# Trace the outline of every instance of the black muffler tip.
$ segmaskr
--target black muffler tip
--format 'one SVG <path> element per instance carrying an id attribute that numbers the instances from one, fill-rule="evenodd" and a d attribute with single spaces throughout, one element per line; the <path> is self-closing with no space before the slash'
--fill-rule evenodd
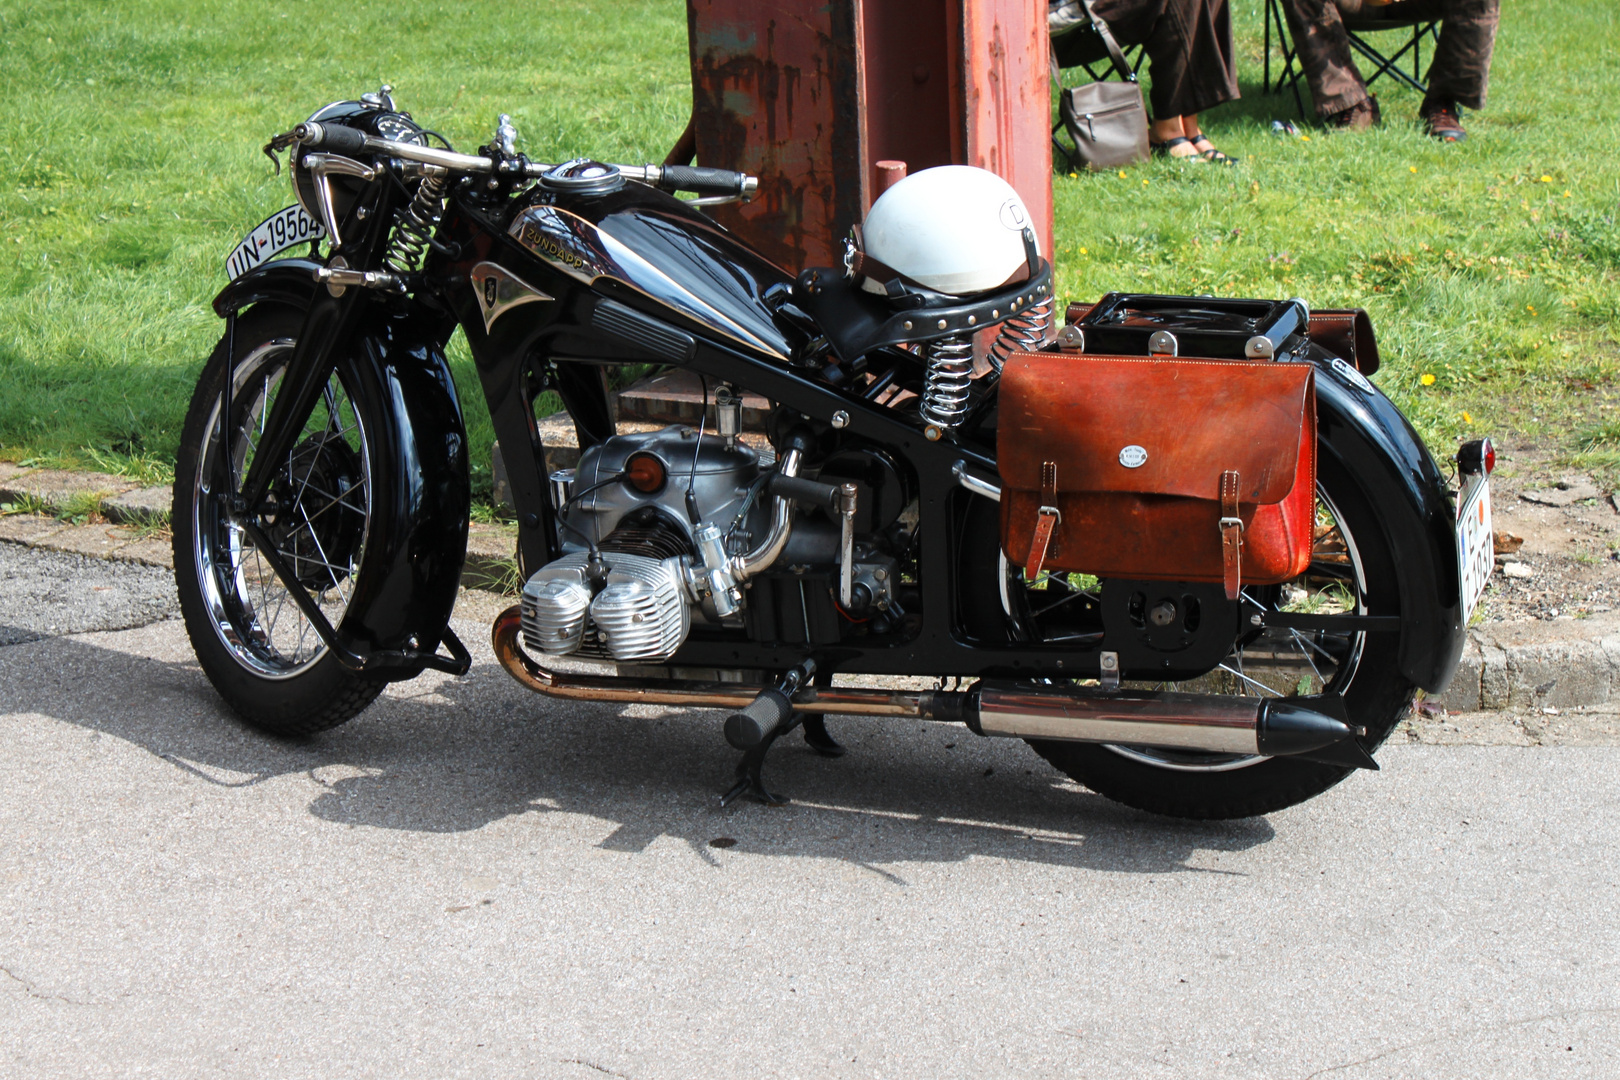
<path id="1" fill-rule="evenodd" d="M 1292 757 L 1349 767 L 1377 769 L 1377 764 L 1356 740 L 1356 732 L 1344 717 L 1343 701 L 1333 694 L 1305 699 L 1309 706 L 1300 701 L 1284 699 L 1267 699 L 1257 723 L 1256 740 L 1259 754 Z M 1341 716 L 1329 715 L 1330 710 Z"/>
<path id="2" fill-rule="evenodd" d="M 790 697 L 776 689 L 767 689 L 745 708 L 727 717 L 724 726 L 725 739 L 733 748 L 746 751 L 755 748 L 790 717 L 793 711 Z"/>

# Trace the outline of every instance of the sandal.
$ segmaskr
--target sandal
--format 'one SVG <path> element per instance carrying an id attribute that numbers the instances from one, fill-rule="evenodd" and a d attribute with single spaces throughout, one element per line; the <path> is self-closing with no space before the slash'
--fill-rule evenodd
<path id="1" fill-rule="evenodd" d="M 1201 133 L 1198 135 L 1187 139 L 1194 147 L 1201 159 L 1215 163 L 1231 165 L 1236 163 L 1242 159 L 1227 155 L 1213 146 L 1207 135 Z M 1198 144 L 1204 143 L 1208 149 L 1199 149 Z"/>
<path id="2" fill-rule="evenodd" d="M 1201 161 L 1203 156 L 1196 152 L 1189 154 L 1177 155 L 1170 152 L 1172 148 L 1183 144 L 1192 145 L 1192 140 L 1178 135 L 1162 142 L 1149 142 L 1149 148 L 1153 155 L 1179 161 Z"/>

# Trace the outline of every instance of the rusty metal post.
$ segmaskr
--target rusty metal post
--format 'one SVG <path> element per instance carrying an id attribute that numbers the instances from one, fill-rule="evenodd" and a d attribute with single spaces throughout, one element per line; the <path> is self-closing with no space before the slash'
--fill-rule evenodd
<path id="1" fill-rule="evenodd" d="M 1043 0 L 687 0 L 694 103 L 692 124 L 671 157 L 760 175 L 760 195 L 749 205 L 716 207 L 712 215 L 789 270 L 839 263 L 843 238 L 887 185 L 907 173 L 950 162 L 979 165 L 1003 175 L 1024 196 L 1046 251 L 1052 250 L 1047 38 Z M 879 170 L 878 162 L 902 164 L 902 169 Z"/>
<path id="2" fill-rule="evenodd" d="M 991 170 L 1004 178 L 1019 192 L 1029 211 L 1044 253 L 1050 258 L 1053 252 L 1053 223 L 1050 77 L 1047 5 L 1043 0 L 967 0 L 963 5 L 963 107 L 966 144 L 962 162 Z"/>
<path id="3" fill-rule="evenodd" d="M 879 160 L 874 163 L 874 179 L 873 202 L 891 187 L 907 176 L 907 162 L 891 160 Z"/>

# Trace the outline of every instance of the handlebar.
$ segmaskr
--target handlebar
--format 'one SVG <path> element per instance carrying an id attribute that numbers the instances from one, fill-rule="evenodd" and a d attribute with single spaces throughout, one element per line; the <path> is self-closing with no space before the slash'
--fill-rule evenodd
<path id="1" fill-rule="evenodd" d="M 499 171 L 496 162 L 489 158 L 371 136 L 346 126 L 308 121 L 293 128 L 294 139 L 305 147 L 349 154 L 372 152 L 460 172 L 482 174 L 509 171 L 514 162 L 502 162 Z M 617 165 L 624 177 L 645 182 L 666 191 L 684 191 L 700 195 L 748 198 L 758 190 L 758 178 L 730 170 L 682 165 L 656 166 Z M 523 175 L 538 178 L 555 165 L 530 162 L 523 166 Z"/>
<path id="2" fill-rule="evenodd" d="M 666 191 L 685 191 L 702 195 L 729 196 L 746 196 L 757 190 L 758 179 L 739 172 L 715 168 L 677 165 L 657 167 L 659 175 L 652 183 Z"/>

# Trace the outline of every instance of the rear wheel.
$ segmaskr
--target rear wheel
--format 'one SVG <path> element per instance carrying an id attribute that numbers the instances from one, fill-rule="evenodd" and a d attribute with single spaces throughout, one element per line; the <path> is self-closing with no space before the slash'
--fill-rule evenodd
<path id="1" fill-rule="evenodd" d="M 1307 800 L 1341 781 L 1351 769 L 1295 759 L 1200 753 L 1149 747 L 1032 740 L 1030 745 L 1057 768 L 1098 793 L 1137 808 L 1171 816 L 1201 819 L 1246 817 L 1270 812 Z M 1415 687 L 1398 673 L 1398 634 L 1309 632 L 1269 628 L 1239 640 L 1213 670 L 1197 679 L 1171 683 L 1127 683 L 1141 688 L 1260 697 L 1281 697 L 1328 693 L 1341 696 L 1352 725 L 1368 729 L 1360 743 L 1370 751 L 1381 744 L 1410 705 Z M 1333 613 L 1394 614 L 1400 610 L 1393 560 L 1374 507 L 1346 471 L 1326 454 L 1319 456 L 1315 545 L 1307 572 L 1281 585 L 1245 588 L 1245 596 L 1268 609 Z M 1027 641 L 1080 640 L 1101 635 L 1106 582 L 1076 574 L 1049 575 L 1029 586 L 985 533 L 998 527 L 993 507 L 976 507 L 966 527 L 979 540 L 964 547 L 970 561 L 965 617 L 976 631 Z"/>
<path id="2" fill-rule="evenodd" d="M 227 495 L 237 489 L 251 462 L 303 322 L 301 311 L 260 304 L 237 320 L 235 357 L 227 357 L 223 340 L 206 365 L 186 418 L 176 468 L 173 511 L 174 555 L 178 594 L 191 643 L 207 676 L 234 711 L 256 727 L 281 735 L 309 734 L 339 725 L 368 706 L 385 684 L 344 667 L 319 636 L 285 584 L 228 510 Z M 265 515 L 267 538 L 296 577 L 296 587 L 313 600 L 333 626 L 340 626 L 357 582 L 365 572 L 375 495 L 373 433 L 380 426 L 370 402 L 378 399 L 359 365 L 340 360 L 287 459 L 279 465 L 270 488 L 275 513 Z M 223 424 L 226 377 L 233 379 L 229 430 Z"/>

